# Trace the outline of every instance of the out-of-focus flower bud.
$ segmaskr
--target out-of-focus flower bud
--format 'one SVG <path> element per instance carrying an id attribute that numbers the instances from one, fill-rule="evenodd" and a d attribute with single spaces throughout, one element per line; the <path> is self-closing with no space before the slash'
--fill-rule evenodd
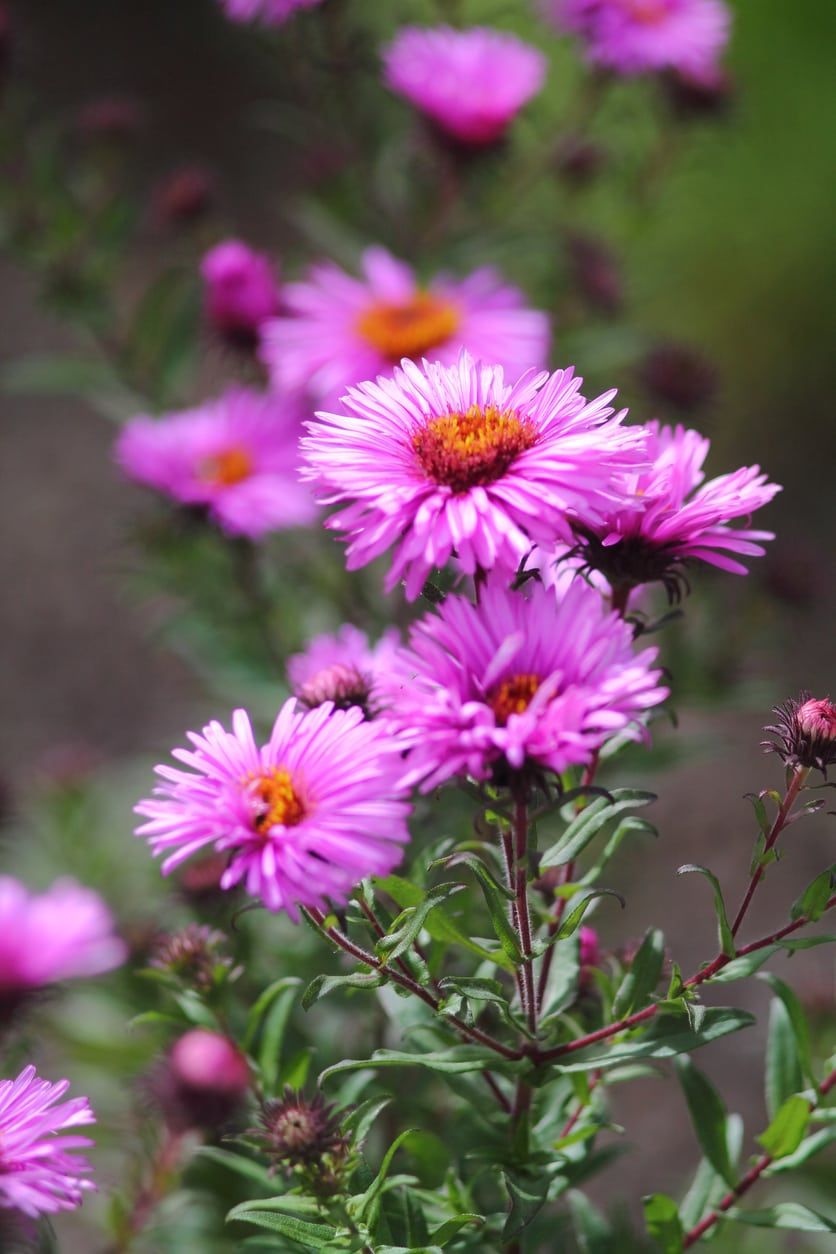
<path id="1" fill-rule="evenodd" d="M 151 1092 L 169 1127 L 177 1133 L 192 1129 L 213 1130 L 227 1122 L 239 1108 L 249 1088 L 250 1076 L 247 1061 L 233 1041 L 217 1032 L 195 1027 L 180 1037 L 151 1081 Z"/>
<path id="2" fill-rule="evenodd" d="M 129 139 L 139 131 L 143 122 L 143 110 L 140 103 L 132 97 L 115 95 L 94 98 L 81 107 L 77 116 L 77 129 L 85 138 L 118 141 Z"/>
<path id="3" fill-rule="evenodd" d="M 225 854 L 212 853 L 183 866 L 179 876 L 178 885 L 180 896 L 191 905 L 206 906 L 220 901 L 228 902 L 230 890 L 221 889 L 221 878 L 229 863 L 229 857 Z"/>
<path id="4" fill-rule="evenodd" d="M 597 966 L 600 959 L 600 948 L 598 935 L 596 929 L 586 926 L 581 926 L 579 935 L 580 939 L 579 957 L 580 965 L 582 970 Z"/>
<path id="5" fill-rule="evenodd" d="M 218 244 L 205 254 L 201 264 L 201 274 L 204 281 L 204 307 L 208 322 L 221 337 L 235 346 L 252 350 L 259 341 L 259 329 L 264 322 L 279 312 L 279 290 L 269 258 L 253 250 L 240 240 L 230 239 Z"/>
<path id="6" fill-rule="evenodd" d="M 589 305 L 597 311 L 609 315 L 615 315 L 623 304 L 623 289 L 620 269 L 613 253 L 599 238 L 583 233 L 571 233 L 566 240 L 567 255 L 572 279 L 575 286 Z"/>
<path id="7" fill-rule="evenodd" d="M 639 376 L 642 383 L 655 401 L 685 413 L 689 413 L 707 404 L 715 395 L 717 384 L 716 371 L 710 362 L 699 352 L 687 346 L 670 342 L 658 345 L 649 351 L 639 365 Z"/>
<path id="8" fill-rule="evenodd" d="M 349 1151 L 349 1142 L 340 1132 L 340 1118 L 333 1105 L 326 1102 L 320 1093 L 309 1099 L 287 1086 L 281 1099 L 263 1104 L 259 1128 L 249 1130 L 276 1166 L 280 1166 L 289 1174 L 295 1170 L 303 1172 L 312 1189 L 323 1196 L 338 1190 L 341 1171 Z"/>
<path id="9" fill-rule="evenodd" d="M 608 160 L 608 153 L 603 146 L 580 135 L 570 135 L 561 144 L 557 153 L 557 168 L 566 180 L 579 187 L 588 185 L 602 172 Z"/>
<path id="10" fill-rule="evenodd" d="M 734 86 L 730 77 L 719 69 L 715 74 L 704 77 L 696 77 L 674 72 L 664 77 L 663 85 L 668 102 L 674 113 L 683 120 L 722 116 L 728 112 L 734 100 Z"/>
<path id="11" fill-rule="evenodd" d="M 157 218 L 164 225 L 188 224 L 203 216 L 212 205 L 215 191 L 215 180 L 210 172 L 199 166 L 185 166 L 170 174 L 158 184 L 154 194 L 154 205 Z"/>
<path id="12" fill-rule="evenodd" d="M 154 947 L 149 964 L 152 968 L 169 974 L 188 986 L 203 991 L 210 989 L 231 965 L 232 960 L 221 951 L 226 937 L 209 926 L 192 923 L 178 932 L 160 937 Z"/>

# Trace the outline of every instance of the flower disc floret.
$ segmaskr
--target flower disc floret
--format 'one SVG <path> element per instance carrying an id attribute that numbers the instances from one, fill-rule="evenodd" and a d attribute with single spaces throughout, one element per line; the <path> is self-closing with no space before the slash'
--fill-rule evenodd
<path id="1" fill-rule="evenodd" d="M 616 615 L 606 611 L 598 591 L 577 579 L 561 596 L 537 583 L 514 592 L 493 576 L 482 589 L 478 606 L 461 597 L 448 597 L 437 613 L 422 619 L 414 627 L 402 659 L 401 679 L 391 678 L 389 722 L 408 749 L 409 780 L 427 790 L 455 775 L 506 782 L 510 772 L 553 770 L 558 773 L 573 765 L 586 764 L 610 735 L 631 728 L 637 737 L 644 732 L 643 715 L 668 695 L 655 664 L 657 649 L 634 652 L 631 628 Z"/>
<path id="2" fill-rule="evenodd" d="M 389 372 L 404 356 L 416 361 L 422 357 L 454 364 L 461 349 L 504 366 L 513 374 L 545 364 L 549 343 L 549 326 L 546 314 L 526 307 L 522 291 L 505 283 L 495 270 L 483 267 L 462 278 L 439 274 L 424 286 L 411 268 L 380 247 L 371 247 L 363 253 L 360 278 L 355 278 L 328 261 L 314 266 L 305 280 L 285 285 L 283 293 L 284 314 L 263 325 L 262 356 L 278 389 L 303 390 L 328 405 L 338 402 L 346 388 Z"/>
<path id="3" fill-rule="evenodd" d="M 401 859 L 401 847 L 408 839 L 406 820 L 410 808 L 403 798 L 403 768 L 399 746 L 378 723 L 366 721 L 361 709 L 336 710 L 330 702 L 304 712 L 292 698 L 281 708 L 268 742 L 258 746 L 245 711 L 234 712 L 231 732 L 215 721 L 198 734 L 188 734 L 193 747 L 173 751 L 187 771 L 163 765 L 156 768 L 161 781 L 153 796 L 137 805 L 136 811 L 147 820 L 136 831 L 147 838 L 155 854 L 164 856 L 163 871 L 165 875 L 207 844 L 229 854 L 229 864 L 220 881 L 226 890 L 241 882 L 272 911 L 284 910 L 296 921 L 300 906 L 328 909 L 328 902 L 344 904 L 356 884 L 367 875 L 387 875 Z"/>
<path id="4" fill-rule="evenodd" d="M 73 1151 L 91 1146 L 92 1140 L 68 1131 L 96 1121 L 93 1112 L 85 1096 L 61 1102 L 70 1085 L 67 1080 L 52 1083 L 38 1077 L 34 1066 L 24 1067 L 15 1080 L 0 1080 L 0 1206 L 16 1209 L 33 1218 L 76 1208 L 82 1203 L 83 1191 L 95 1187 L 86 1176 L 91 1170 L 89 1163 Z"/>
<path id="5" fill-rule="evenodd" d="M 500 566 L 514 570 L 538 539 L 552 543 L 558 536 L 572 542 L 574 521 L 594 523 L 622 499 L 613 489 L 614 476 L 642 464 L 644 431 L 623 426 L 624 412 L 614 415 L 611 392 L 587 402 L 571 369 L 548 374 L 529 371 L 512 386 L 506 385 L 501 367 L 482 365 L 463 352 L 455 366 L 404 361 L 393 377 L 350 390 L 339 412 L 319 413 L 301 447 L 308 467 L 302 474 L 316 483 L 324 503 L 346 503 L 326 524 L 347 535 L 349 570 L 363 566 L 391 547 L 395 552 L 386 588 L 405 578 L 407 597 L 415 599 L 431 571 L 455 556 L 465 574 Z"/>

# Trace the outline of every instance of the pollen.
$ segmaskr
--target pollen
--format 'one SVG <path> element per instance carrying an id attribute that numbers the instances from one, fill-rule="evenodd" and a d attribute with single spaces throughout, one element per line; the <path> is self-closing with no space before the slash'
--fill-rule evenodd
<path id="1" fill-rule="evenodd" d="M 433 418 L 413 435 L 412 444 L 422 469 L 429 478 L 452 489 L 454 493 L 462 493 L 475 486 L 489 484 L 502 477 L 521 453 L 533 446 L 539 434 L 533 422 L 512 410 L 504 411 L 493 405 L 484 407 L 474 405 L 463 413 L 452 413 Z"/>
<path id="2" fill-rule="evenodd" d="M 417 358 L 448 341 L 457 331 L 461 319 L 459 310 L 452 302 L 427 292 L 418 291 L 411 299 L 400 303 L 377 301 L 359 317 L 356 328 L 363 338 L 389 360 L 397 363 L 403 358 Z"/>
<path id="3" fill-rule="evenodd" d="M 248 781 L 248 792 L 254 803 L 253 825 L 260 835 L 267 835 L 274 826 L 292 827 L 300 823 L 305 816 L 305 808 L 294 787 L 290 772 L 282 767 L 276 767 Z"/>
<path id="4" fill-rule="evenodd" d="M 498 725 L 505 726 L 511 715 L 525 713 L 542 681 L 538 675 L 530 673 L 518 673 L 501 682 L 494 690 L 489 698 L 490 704 L 494 712 Z"/>
<path id="5" fill-rule="evenodd" d="M 199 469 L 199 476 L 202 481 L 213 487 L 225 487 L 232 486 L 249 478 L 253 470 L 252 456 L 246 448 L 234 446 L 205 459 Z"/>

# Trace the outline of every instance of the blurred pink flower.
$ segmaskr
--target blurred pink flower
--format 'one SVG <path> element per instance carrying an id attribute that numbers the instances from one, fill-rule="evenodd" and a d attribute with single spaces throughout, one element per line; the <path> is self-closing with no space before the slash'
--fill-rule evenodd
<path id="1" fill-rule="evenodd" d="M 454 775 L 468 775 L 480 780 L 533 766 L 561 772 L 571 765 L 586 764 L 609 736 L 635 724 L 637 737 L 642 733 L 641 715 L 668 695 L 655 668 L 656 648 L 633 652 L 633 628 L 605 608 L 599 594 L 579 579 L 560 597 L 537 583 L 513 592 L 494 576 L 483 586 L 478 606 L 461 597 L 448 597 L 438 611 L 415 623 L 403 659 L 403 676 L 389 684 L 387 721 L 408 750 L 409 781 L 429 790 Z"/>
<path id="2" fill-rule="evenodd" d="M 492 268 L 480 268 L 462 280 L 440 274 L 423 288 L 411 268 L 380 247 L 371 247 L 363 255 L 363 278 L 356 279 L 328 261 L 314 266 L 306 281 L 287 284 L 282 293 L 288 314 L 265 324 L 262 355 L 276 384 L 285 390 L 307 389 L 316 398 L 331 404 L 337 402 L 345 388 L 390 373 L 403 358 L 437 360 L 452 365 L 463 347 L 477 357 L 504 366 L 512 375 L 545 364 L 549 346 L 549 324 L 545 313 L 527 308 L 520 290 L 507 284 Z"/>
<path id="3" fill-rule="evenodd" d="M 516 114 L 541 89 L 547 72 L 547 60 L 541 52 L 512 35 L 489 28 L 454 29 L 446 26 L 430 29 L 404 27 L 383 51 L 385 81 L 394 92 L 405 97 L 444 131 L 463 143 L 480 146 L 500 140 Z"/>
<path id="4" fill-rule="evenodd" d="M 266 255 L 256 252 L 240 240 L 230 239 L 216 245 L 204 255 L 200 269 L 204 284 L 204 307 L 208 322 L 222 337 L 236 344 L 252 348 L 258 343 L 259 328 L 268 319 L 277 314 L 279 307 L 279 290 L 271 262 Z"/>
<path id="5" fill-rule="evenodd" d="M 747 517 L 766 504 L 782 489 L 769 481 L 758 466 L 746 467 L 706 482 L 703 467 L 711 442 L 692 429 L 667 427 L 651 421 L 646 427 L 650 468 L 619 477 L 623 501 L 606 514 L 603 522 L 590 527 L 580 521 L 576 527 L 587 567 L 602 573 L 612 585 L 630 587 L 661 580 L 672 600 L 680 597 L 684 562 L 695 558 L 734 573 L 745 574 L 747 569 L 735 556 L 763 556 L 763 541 L 773 539 L 773 532 L 730 527 L 730 521 Z"/>
<path id="6" fill-rule="evenodd" d="M 264 25 L 271 26 L 281 25 L 298 10 L 312 8 L 321 3 L 323 0 L 220 0 L 228 18 L 237 22 L 259 22 Z"/>
<path id="7" fill-rule="evenodd" d="M 126 475 L 182 503 L 207 508 L 214 521 L 226 532 L 256 539 L 271 531 L 310 524 L 317 514 L 310 492 L 298 479 L 298 445 L 304 411 L 298 400 L 236 387 L 217 399 L 192 410 L 170 414 L 158 419 L 145 416 L 135 417 L 124 428 L 116 444 L 115 455 Z"/>
<path id="8" fill-rule="evenodd" d="M 0 1206 L 16 1209 L 31 1217 L 77 1208 L 81 1204 L 83 1191 L 94 1187 L 91 1181 L 83 1178 L 92 1170 L 86 1160 L 71 1152 L 92 1145 L 90 1138 L 74 1135 L 56 1135 L 69 1129 L 94 1123 L 95 1117 L 86 1097 L 80 1097 L 58 1104 L 69 1087 L 67 1079 L 53 1084 L 38 1077 L 33 1065 L 24 1068 L 15 1080 L 0 1080 Z"/>
<path id="9" fill-rule="evenodd" d="M 611 391 L 588 403 L 571 368 L 550 375 L 528 371 L 512 386 L 505 383 L 501 367 L 484 366 L 463 352 L 455 366 L 404 361 L 393 377 L 350 390 L 339 413 L 319 413 L 301 447 L 309 468 L 302 474 L 318 483 L 323 504 L 347 503 L 326 525 L 347 534 L 349 569 L 357 569 L 394 547 L 394 559 L 386 584 L 387 590 L 405 578 L 407 598 L 415 599 L 434 567 L 442 567 L 453 555 L 466 575 L 500 566 L 513 571 L 535 542 L 573 541 L 573 519 L 598 518 L 619 503 L 611 483 L 617 471 L 627 471 L 643 459 L 644 429 L 621 426 L 625 412 L 613 415 Z"/>
<path id="10" fill-rule="evenodd" d="M 41 895 L 31 894 L 23 884 L 8 875 L 0 878 L 0 998 L 69 979 L 96 975 L 121 965 L 127 954 L 126 945 L 115 935 L 113 919 L 103 900 L 94 892 L 70 880 L 59 880 Z"/>
<path id="11" fill-rule="evenodd" d="M 589 61 L 626 75 L 673 69 L 697 81 L 714 79 L 718 73 L 719 58 L 728 41 L 731 15 L 723 0 L 546 0 L 546 9 L 557 25 L 582 38 Z"/>
<path id="12" fill-rule="evenodd" d="M 147 820 L 136 832 L 148 839 L 154 854 L 165 854 L 164 875 L 207 844 L 231 855 L 220 884 L 227 889 L 241 883 L 271 911 L 285 910 L 295 922 L 301 906 L 327 909 L 328 900 L 343 905 L 355 886 L 366 876 L 388 874 L 400 860 L 408 835 L 406 820 L 410 806 L 402 798 L 403 765 L 399 746 L 378 723 L 365 721 L 361 709 L 335 710 L 330 703 L 302 712 L 292 698 L 280 710 L 267 744 L 257 746 L 246 711 L 234 711 L 230 733 L 218 722 L 210 723 L 201 734 L 189 733 L 192 749 L 175 749 L 172 755 L 191 769 L 186 772 L 163 764 L 156 769 L 161 781 L 153 795 L 135 808 Z"/>
<path id="13" fill-rule="evenodd" d="M 331 700 L 337 708 L 360 707 L 369 718 L 379 711 L 379 678 L 390 671 L 395 663 L 400 641 L 399 632 L 393 628 L 386 631 L 375 645 L 371 644 L 366 634 L 350 624 L 344 624 L 337 633 L 320 635 L 311 640 L 304 652 L 293 656 L 288 661 L 288 674 L 293 691 L 303 705 L 313 708 Z"/>

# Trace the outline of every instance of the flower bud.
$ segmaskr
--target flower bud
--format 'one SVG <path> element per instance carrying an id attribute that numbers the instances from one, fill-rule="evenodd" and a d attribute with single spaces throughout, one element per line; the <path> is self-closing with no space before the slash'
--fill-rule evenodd
<path id="1" fill-rule="evenodd" d="M 598 966 L 600 958 L 600 948 L 598 935 L 596 929 L 586 926 L 581 926 L 580 933 L 579 961 L 582 971 L 587 968 Z"/>
<path id="2" fill-rule="evenodd" d="M 154 197 L 156 216 L 163 225 L 178 225 L 191 222 L 203 216 L 211 206 L 215 189 L 214 179 L 208 171 L 198 166 L 185 166 L 170 174 L 158 185 Z"/>
<path id="3" fill-rule="evenodd" d="M 247 1061 L 235 1044 L 227 1037 L 206 1029 L 194 1028 L 180 1037 L 173 1047 L 167 1060 L 152 1080 L 151 1090 L 170 1128 L 175 1131 L 218 1128 L 237 1111 L 249 1088 L 250 1078 Z"/>
<path id="4" fill-rule="evenodd" d="M 687 346 L 674 343 L 665 343 L 657 346 L 647 353 L 639 367 L 639 378 L 655 402 L 659 402 L 676 410 L 688 413 L 709 403 L 716 392 L 717 380 L 716 373 L 710 362 L 701 354 Z"/>
<path id="5" fill-rule="evenodd" d="M 341 1169 L 348 1153 L 349 1142 L 340 1132 L 340 1118 L 332 1104 L 326 1102 L 319 1092 L 311 1100 L 286 1085 L 281 1099 L 264 1104 L 261 1113 L 261 1127 L 250 1130 L 275 1165 L 281 1165 L 288 1174 L 296 1170 L 302 1172 L 313 1191 L 325 1196 L 335 1192 L 339 1186 Z"/>
<path id="6" fill-rule="evenodd" d="M 152 953 L 149 966 L 173 976 L 188 986 L 205 992 L 216 983 L 216 973 L 229 969 L 232 961 L 221 952 L 225 938 L 223 934 L 205 925 L 191 923 L 179 932 L 159 937 Z"/>
<path id="7" fill-rule="evenodd" d="M 567 253 L 571 275 L 575 286 L 590 306 L 596 311 L 606 315 L 614 315 L 620 310 L 623 302 L 623 287 L 619 266 L 613 253 L 601 240 L 587 234 L 574 232 L 567 239 Z"/>
<path id="8" fill-rule="evenodd" d="M 206 253 L 201 264 L 201 272 L 204 282 L 204 309 L 209 324 L 223 339 L 237 347 L 252 349 L 258 344 L 260 326 L 279 311 L 278 287 L 270 261 L 266 256 L 251 249 L 240 240 L 231 239 L 220 243 Z"/>
<path id="9" fill-rule="evenodd" d="M 773 709 L 779 720 L 765 729 L 774 739 L 762 743 L 766 752 L 776 752 L 789 767 L 818 768 L 825 776 L 827 767 L 836 761 L 836 706 L 827 698 L 813 698 L 808 692 L 802 692 L 798 700 L 791 700 Z"/>
<path id="10" fill-rule="evenodd" d="M 141 127 L 143 119 L 143 108 L 137 100 L 129 96 L 115 96 L 94 97 L 79 110 L 77 117 L 77 127 L 82 136 L 89 139 L 98 139 L 110 141 L 122 141 L 131 138 Z"/>

